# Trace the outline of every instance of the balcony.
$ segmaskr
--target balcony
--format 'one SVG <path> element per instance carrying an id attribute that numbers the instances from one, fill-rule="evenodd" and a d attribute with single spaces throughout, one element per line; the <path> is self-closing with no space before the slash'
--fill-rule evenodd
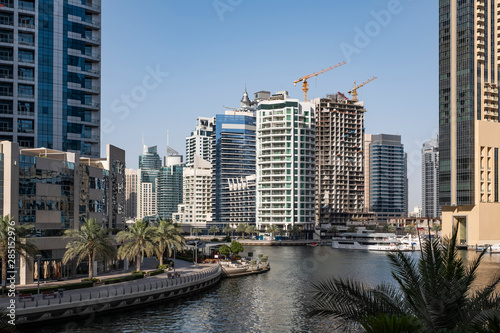
<path id="1" fill-rule="evenodd" d="M 34 95 L 31 93 L 19 92 L 18 94 L 18 98 L 29 99 L 34 99 Z"/>
<path id="2" fill-rule="evenodd" d="M 23 57 L 19 57 L 18 60 L 20 62 L 30 64 L 34 64 L 34 59 L 32 58 Z"/>
<path id="3" fill-rule="evenodd" d="M 11 0 L 0 0 L 0 9 L 11 8 L 13 9 L 14 7 L 13 1 Z"/>
<path id="4" fill-rule="evenodd" d="M 82 19 L 82 23 L 83 23 L 89 26 L 93 27 L 100 28 L 101 22 L 97 20 L 93 20 L 89 18 L 84 18 L 86 19 Z"/>
<path id="5" fill-rule="evenodd" d="M 23 22 L 19 22 L 18 26 L 19 28 L 28 29 L 35 29 L 35 25 L 33 23 Z"/>
<path id="6" fill-rule="evenodd" d="M 34 11 L 35 11 L 34 2 L 22 1 L 20 1 L 19 0 L 18 5 L 19 10 Z"/>
<path id="7" fill-rule="evenodd" d="M 85 53 L 81 55 L 86 58 L 91 60 L 100 61 L 100 54 L 96 53 Z"/>
<path id="8" fill-rule="evenodd" d="M 101 11 L 101 6 L 92 4 L 81 4 L 81 8 L 82 7 L 86 9 L 87 9 L 96 13 L 100 13 Z"/>

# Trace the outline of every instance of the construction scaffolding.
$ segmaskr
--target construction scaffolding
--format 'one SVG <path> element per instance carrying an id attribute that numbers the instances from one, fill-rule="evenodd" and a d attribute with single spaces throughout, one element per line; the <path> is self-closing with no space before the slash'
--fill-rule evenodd
<path id="1" fill-rule="evenodd" d="M 365 211 L 364 202 L 364 184 L 365 186 L 363 143 L 364 131 L 364 116 L 365 110 L 362 102 L 354 102 L 339 93 L 322 98 L 316 104 L 316 220 L 318 225 L 332 225 L 344 227 L 349 224 L 360 224 L 373 221 L 374 215 Z"/>

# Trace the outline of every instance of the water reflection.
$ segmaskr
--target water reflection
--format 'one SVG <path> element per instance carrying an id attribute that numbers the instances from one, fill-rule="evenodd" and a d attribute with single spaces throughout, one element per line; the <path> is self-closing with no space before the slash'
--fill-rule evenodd
<path id="1" fill-rule="evenodd" d="M 351 277 L 370 284 L 392 281 L 389 262 L 385 253 L 336 250 L 326 247 L 249 247 L 244 250 L 253 252 L 256 257 L 260 252 L 268 256 L 271 263 L 271 269 L 269 273 L 241 278 L 223 280 L 217 287 L 198 295 L 182 300 L 172 301 L 92 319 L 91 322 L 81 322 L 57 325 L 42 329 L 38 328 L 30 332 L 196 332 L 334 332 L 331 320 L 312 318 L 308 318 L 305 314 L 309 311 L 310 291 L 310 282 L 332 276 L 341 277 Z M 500 269 L 500 254 L 485 255 L 479 270 L 478 284 L 486 284 Z M 467 261 L 476 256 L 474 252 L 461 251 L 459 255 Z M 419 258 L 416 252 L 413 257 Z"/>

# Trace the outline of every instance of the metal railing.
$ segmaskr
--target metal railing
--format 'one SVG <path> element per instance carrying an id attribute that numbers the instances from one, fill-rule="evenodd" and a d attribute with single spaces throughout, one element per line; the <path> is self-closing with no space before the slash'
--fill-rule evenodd
<path id="1" fill-rule="evenodd" d="M 24 309 L 29 308 L 47 307 L 57 304 L 74 304 L 80 302 L 91 300 L 107 300 L 112 301 L 112 298 L 117 297 L 123 298 L 123 296 L 129 295 L 133 297 L 140 296 L 141 293 L 153 291 L 158 291 L 158 293 L 171 290 L 177 290 L 179 287 L 196 282 L 207 281 L 221 275 L 221 265 L 214 265 L 214 266 L 204 270 L 174 277 L 173 278 L 155 279 L 152 281 L 142 281 L 121 283 L 116 285 L 110 285 L 107 287 L 99 287 L 95 290 L 90 290 L 82 289 L 60 292 L 54 291 L 52 298 L 47 295 L 33 295 L 33 298 L 29 300 L 23 299 L 18 299 L 21 304 L 18 308 Z M 64 288 L 63 284 L 60 288 Z"/>

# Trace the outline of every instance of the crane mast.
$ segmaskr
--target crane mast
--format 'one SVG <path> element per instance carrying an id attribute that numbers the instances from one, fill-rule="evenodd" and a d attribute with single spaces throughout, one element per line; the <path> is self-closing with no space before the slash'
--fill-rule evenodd
<path id="1" fill-rule="evenodd" d="M 307 75 L 298 79 L 299 80 L 294 81 L 294 86 L 296 86 L 298 82 L 303 82 L 303 86 L 302 89 L 304 93 L 304 101 L 307 101 L 307 95 L 309 88 L 309 86 L 307 80 L 312 77 L 318 76 L 318 75 L 338 67 L 343 65 L 347 63 L 344 61 L 338 64 L 322 70 L 312 74 Z"/>

